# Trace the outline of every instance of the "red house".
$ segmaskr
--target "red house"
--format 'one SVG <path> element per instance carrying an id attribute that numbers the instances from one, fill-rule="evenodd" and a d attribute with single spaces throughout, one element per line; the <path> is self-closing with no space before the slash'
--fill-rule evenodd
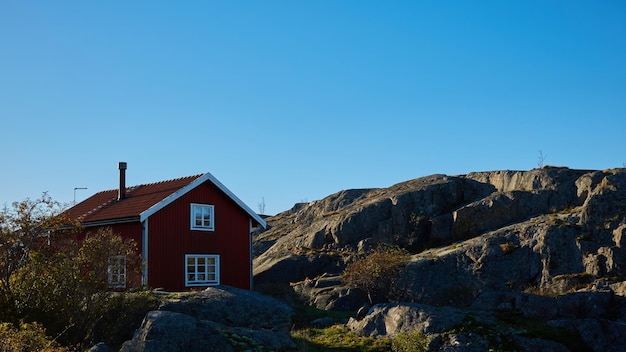
<path id="1" fill-rule="evenodd" d="M 185 290 L 223 284 L 245 289 L 252 289 L 252 263 L 251 232 L 256 226 L 266 227 L 265 221 L 248 207 L 210 173 L 130 187 L 125 186 L 126 163 L 119 162 L 120 181 L 118 189 L 99 192 L 64 212 L 70 219 L 79 219 L 85 231 L 95 232 L 99 227 L 110 227 L 114 232 L 137 242 L 144 264 L 142 279 L 143 285 L 174 291 Z M 116 257 L 109 260 L 109 285 L 117 287 L 125 287 L 126 274 L 125 259 Z"/>

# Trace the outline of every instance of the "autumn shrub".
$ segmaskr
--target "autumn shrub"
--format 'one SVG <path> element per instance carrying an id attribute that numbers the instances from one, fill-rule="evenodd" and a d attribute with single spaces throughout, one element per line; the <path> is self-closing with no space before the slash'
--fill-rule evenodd
<path id="1" fill-rule="evenodd" d="M 12 291 L 15 298 L 15 309 L 19 318 L 25 321 L 41 323 L 59 342 L 69 345 L 74 345 L 97 342 L 96 338 L 105 338 L 100 330 L 105 329 L 111 336 L 115 335 L 113 324 L 124 320 L 125 314 L 132 315 L 133 322 L 138 319 L 134 314 L 145 314 L 145 303 L 137 304 L 137 309 L 122 314 L 123 309 L 131 306 L 126 297 L 109 291 L 107 269 L 109 256 L 122 255 L 128 256 L 126 262 L 129 273 L 138 273 L 141 269 L 139 256 L 135 253 L 135 244 L 112 233 L 110 229 L 105 229 L 90 236 L 80 243 L 76 243 L 78 249 L 69 247 L 53 251 L 47 250 L 33 251 L 29 256 L 28 262 L 16 272 L 11 281 Z M 139 274 L 128 274 L 130 283 L 133 277 L 139 278 Z"/>
<path id="2" fill-rule="evenodd" d="M 42 323 L 50 333 L 56 336 L 62 334 L 66 336 L 73 326 L 82 326 L 82 319 L 83 297 L 78 269 L 73 257 L 60 253 L 48 255 L 39 252 L 35 252 L 30 255 L 29 263 L 15 274 L 12 285 L 15 298 L 15 304 L 19 317 L 25 321 Z"/>
<path id="3" fill-rule="evenodd" d="M 80 224 L 64 218 L 62 205 L 44 193 L 39 199 L 11 203 L 13 205 L 0 210 L 0 351 L 53 350 L 47 336 L 57 343 L 78 348 L 100 340 L 115 343 L 126 336 L 138 326 L 145 313 L 156 306 L 154 297 L 110 292 L 115 289 L 135 289 L 141 286 L 141 260 L 136 243 L 113 233 L 110 229 L 103 229 L 79 238 Z M 120 271 L 109 272 L 113 262 Z M 116 278 L 116 287 L 110 287 L 111 278 Z"/>
<path id="4" fill-rule="evenodd" d="M 387 301 L 392 290 L 392 285 L 397 278 L 400 271 L 404 266 L 407 260 L 408 255 L 406 251 L 397 247 L 390 247 L 380 246 L 363 257 L 348 264 L 343 274 L 343 279 L 344 283 L 350 286 L 362 289 L 368 296 L 371 303 L 377 303 Z"/>
<path id="5" fill-rule="evenodd" d="M 519 247 L 513 243 L 509 242 L 505 242 L 507 243 L 500 244 L 499 246 L 502 251 L 506 254 L 509 254 Z"/>
<path id="6" fill-rule="evenodd" d="M 0 351 L 7 352 L 27 352 L 31 351 L 54 352 L 63 352 L 68 350 L 60 346 L 49 337 L 41 324 L 37 323 L 22 323 L 17 326 L 10 323 L 0 323 Z"/>
<path id="7" fill-rule="evenodd" d="M 137 244 L 134 240 L 123 237 L 115 233 L 109 228 L 99 229 L 96 233 L 89 233 L 81 244 L 77 258 L 78 264 L 81 269 L 81 274 L 82 280 L 90 291 L 95 292 L 100 292 L 109 290 L 108 274 L 109 266 L 109 258 L 116 256 L 124 256 L 126 267 L 126 288 L 140 287 L 141 283 L 141 271 L 142 267 L 141 258 L 138 254 Z"/>
<path id="8" fill-rule="evenodd" d="M 28 264 L 32 253 L 37 251 L 42 247 L 49 247 L 51 233 L 57 234 L 64 240 L 71 237 L 77 226 L 60 215 L 63 209 L 61 204 L 51 199 L 52 198 L 44 192 L 40 198 L 33 200 L 29 199 L 19 202 L 13 202 L 10 207 L 4 206 L 0 211 L 0 321 L 18 324 L 20 317 L 15 304 L 16 299 L 13 285 L 19 281 L 15 279 L 16 274 Z"/>

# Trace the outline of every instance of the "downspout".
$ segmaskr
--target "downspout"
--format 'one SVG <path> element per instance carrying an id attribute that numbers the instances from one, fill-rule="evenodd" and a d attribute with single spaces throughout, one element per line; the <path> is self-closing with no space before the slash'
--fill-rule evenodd
<path id="1" fill-rule="evenodd" d="M 253 256 L 252 237 L 252 229 L 253 231 L 252 219 L 249 219 L 249 243 L 250 263 L 250 290 L 253 290 Z"/>
<path id="2" fill-rule="evenodd" d="M 148 217 L 142 223 L 142 247 L 141 251 L 143 268 L 142 269 L 142 284 L 145 289 L 148 285 Z"/>

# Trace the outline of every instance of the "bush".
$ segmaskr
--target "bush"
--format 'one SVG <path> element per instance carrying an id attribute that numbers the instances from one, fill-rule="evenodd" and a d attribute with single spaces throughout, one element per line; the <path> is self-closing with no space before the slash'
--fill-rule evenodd
<path id="1" fill-rule="evenodd" d="M 45 193 L 39 199 L 13 203 L 11 208 L 0 209 L 0 313 L 0 351 L 53 350 L 54 346 L 46 335 L 55 336 L 53 341 L 77 348 L 83 344 L 88 344 L 100 339 L 115 344 L 134 330 L 135 325 L 139 325 L 145 313 L 156 306 L 154 297 L 109 292 L 117 287 L 110 287 L 111 263 L 126 266 L 126 272 L 117 276 L 126 279 L 118 288 L 136 288 L 141 286 L 141 259 L 135 242 L 113 233 L 111 229 L 102 229 L 81 239 L 79 224 L 70 222 L 61 215 L 62 207 Z M 110 260 L 119 258 L 119 263 Z"/>
<path id="2" fill-rule="evenodd" d="M 109 228 L 99 229 L 95 234 L 88 234 L 82 243 L 78 253 L 77 259 L 81 272 L 82 279 L 92 292 L 101 292 L 109 290 L 108 276 L 109 264 L 109 258 L 116 256 L 125 256 L 126 272 L 126 287 L 130 288 L 139 287 L 141 284 L 141 273 L 142 265 L 136 242 L 131 239 L 125 239 L 121 236 L 115 233 Z"/>
<path id="3" fill-rule="evenodd" d="M 506 254 L 509 254 L 519 247 L 513 243 L 509 242 L 505 242 L 507 243 L 500 244 L 499 246 L 502 251 Z"/>
<path id="4" fill-rule="evenodd" d="M 49 247 L 52 232 L 57 234 L 55 241 L 64 241 L 72 238 L 71 234 L 75 234 L 76 226 L 59 215 L 62 210 L 61 204 L 52 200 L 50 196 L 45 193 L 40 198 L 33 200 L 27 199 L 21 202 L 13 202 L 11 207 L 4 206 L 0 211 L 0 321 L 11 322 L 17 326 L 20 319 L 15 302 L 14 284 L 20 280 L 14 280 L 18 272 L 28 264 L 31 253 L 38 250 L 42 247 Z"/>
<path id="5" fill-rule="evenodd" d="M 398 334 L 396 338 L 392 340 L 392 351 L 397 352 L 426 352 L 428 347 L 429 338 L 421 332 L 415 331 L 414 332 L 408 333 L 402 332 Z"/>
<path id="6" fill-rule="evenodd" d="M 100 307 L 100 312 L 92 312 L 100 315 L 94 321 L 93 326 L 85 339 L 88 345 L 92 345 L 100 342 L 104 342 L 110 346 L 119 346 L 125 341 L 130 340 L 133 336 L 135 330 L 139 328 L 145 316 L 149 311 L 156 310 L 159 305 L 159 301 L 151 291 L 143 291 L 134 293 L 129 292 L 108 294 L 108 299 Z"/>
<path id="7" fill-rule="evenodd" d="M 34 351 L 57 352 L 67 351 L 66 349 L 59 346 L 47 336 L 45 330 L 41 324 L 35 323 L 22 323 L 19 327 L 15 327 L 12 323 L 0 323 L 0 351 L 7 352 L 21 352 Z"/>
<path id="8" fill-rule="evenodd" d="M 67 342 L 66 337 L 74 332 L 73 326 L 83 327 L 83 299 L 79 274 L 74 259 L 60 252 L 50 255 L 35 252 L 30 255 L 30 261 L 14 275 L 12 285 L 14 289 L 15 303 L 19 318 L 31 322 L 39 322 L 54 336 L 62 335 L 60 339 Z"/>
<path id="9" fill-rule="evenodd" d="M 400 271 L 407 261 L 407 251 L 394 247 L 379 247 L 365 257 L 347 265 L 343 275 L 343 282 L 348 285 L 359 288 L 366 292 L 371 303 L 377 303 L 387 301 L 389 297 L 393 283 L 396 279 Z"/>
<path id="10" fill-rule="evenodd" d="M 93 340 L 99 338 L 115 341 L 115 335 L 119 335 L 111 325 L 102 325 L 103 320 L 112 323 L 123 322 L 127 314 L 135 312 L 146 312 L 143 308 L 151 305 L 137 300 L 137 310 L 131 310 L 126 296 L 109 292 L 107 268 L 108 258 L 114 255 L 126 255 L 127 259 L 128 281 L 133 287 L 132 278 L 139 278 L 140 259 L 135 250 L 135 244 L 116 235 L 107 229 L 86 238 L 80 247 L 63 246 L 63 250 L 47 250 L 34 251 L 30 254 L 28 262 L 13 275 L 10 282 L 13 289 L 15 311 L 18 318 L 30 322 L 39 322 L 61 343 L 72 345 L 97 342 Z M 137 319 L 134 315 L 127 318 L 134 321 Z M 110 317 L 110 311 L 116 312 Z M 106 334 L 100 331 L 105 328 Z"/>

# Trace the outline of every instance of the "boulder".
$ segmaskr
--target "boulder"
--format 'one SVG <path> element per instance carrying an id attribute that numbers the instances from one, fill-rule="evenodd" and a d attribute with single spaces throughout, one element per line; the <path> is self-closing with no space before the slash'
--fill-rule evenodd
<path id="1" fill-rule="evenodd" d="M 458 309 L 450 307 L 437 307 L 413 303 L 390 303 L 388 304 L 377 304 L 372 307 L 364 319 L 358 320 L 351 318 L 347 325 L 350 329 L 359 335 L 366 336 L 379 336 L 394 337 L 401 332 L 409 332 L 418 331 L 426 334 L 441 333 L 451 329 L 462 322 L 465 317 L 465 313 Z"/>
<path id="2" fill-rule="evenodd" d="M 177 293 L 177 299 L 169 300 L 162 305 L 159 310 L 182 313 L 193 317 L 199 320 L 207 320 L 224 325 L 242 327 L 253 329 L 268 329 L 288 332 L 290 327 L 293 309 L 283 302 L 268 296 L 262 295 L 256 292 L 227 286 L 210 287 L 202 291 Z"/>
<path id="3" fill-rule="evenodd" d="M 480 301 L 470 308 L 435 307 L 422 304 L 381 304 L 373 306 L 365 317 L 359 320 L 351 318 L 347 325 L 354 333 L 365 336 L 380 336 L 395 338 L 400 333 L 419 333 L 425 335 L 426 351 L 470 351 L 509 350 L 533 352 L 538 351 L 566 352 L 570 350 L 564 344 L 570 347 L 577 341 L 563 340 L 563 336 L 553 336 L 560 341 L 550 340 L 547 334 L 536 335 L 524 328 L 533 321 L 543 325 L 545 315 L 536 313 L 536 308 L 547 306 L 551 301 L 528 295 L 518 296 L 495 292 L 481 296 Z M 600 347 L 606 348 L 608 341 L 618 341 L 625 336 L 623 331 L 624 326 L 613 322 L 595 325 L 596 319 L 561 320 L 557 319 L 548 322 L 552 326 L 580 334 L 584 343 L 589 346 L 593 346 L 594 338 L 598 339 Z M 501 316 L 511 314 L 517 315 L 518 308 L 532 312 L 506 322 L 501 320 Z M 512 301 L 510 305 L 502 305 L 502 301 Z M 538 299 L 542 303 L 529 303 L 534 299 Z M 588 346 L 578 345 L 584 351 Z M 600 351 L 602 349 L 594 346 L 594 350 Z M 491 309 L 495 305 L 500 309 Z M 535 309 L 527 309 L 532 305 Z M 582 329 L 589 329 L 586 333 Z"/>
<path id="4" fill-rule="evenodd" d="M 293 283 L 291 286 L 303 303 L 313 306 L 319 309 L 342 311 L 355 311 L 364 305 L 368 300 L 366 294 L 360 290 L 343 285 L 341 276 L 325 276 L 320 278 L 305 280 L 297 283 Z"/>
<path id="5" fill-rule="evenodd" d="M 141 327 L 135 334 L 132 340 L 125 342 L 119 352 L 158 352 L 191 351 L 234 351 L 233 347 L 229 344 L 227 339 L 216 329 L 207 322 L 200 321 L 190 316 L 180 313 L 165 311 L 151 311 L 146 316 Z"/>
<path id="6" fill-rule="evenodd" d="M 157 311 L 153 311 L 146 315 L 141 327 L 136 331 L 132 339 L 124 344 L 122 351 L 134 352 L 145 351 L 187 351 L 191 350 L 222 351 L 266 349 L 271 351 L 296 347 L 289 334 L 293 309 L 284 303 L 275 299 L 255 292 L 224 286 L 219 286 L 196 292 L 170 293 L 165 296 L 165 301 Z"/>
<path id="7" fill-rule="evenodd" d="M 87 352 L 113 352 L 113 349 L 105 343 L 104 342 L 100 342 L 88 349 Z"/>

